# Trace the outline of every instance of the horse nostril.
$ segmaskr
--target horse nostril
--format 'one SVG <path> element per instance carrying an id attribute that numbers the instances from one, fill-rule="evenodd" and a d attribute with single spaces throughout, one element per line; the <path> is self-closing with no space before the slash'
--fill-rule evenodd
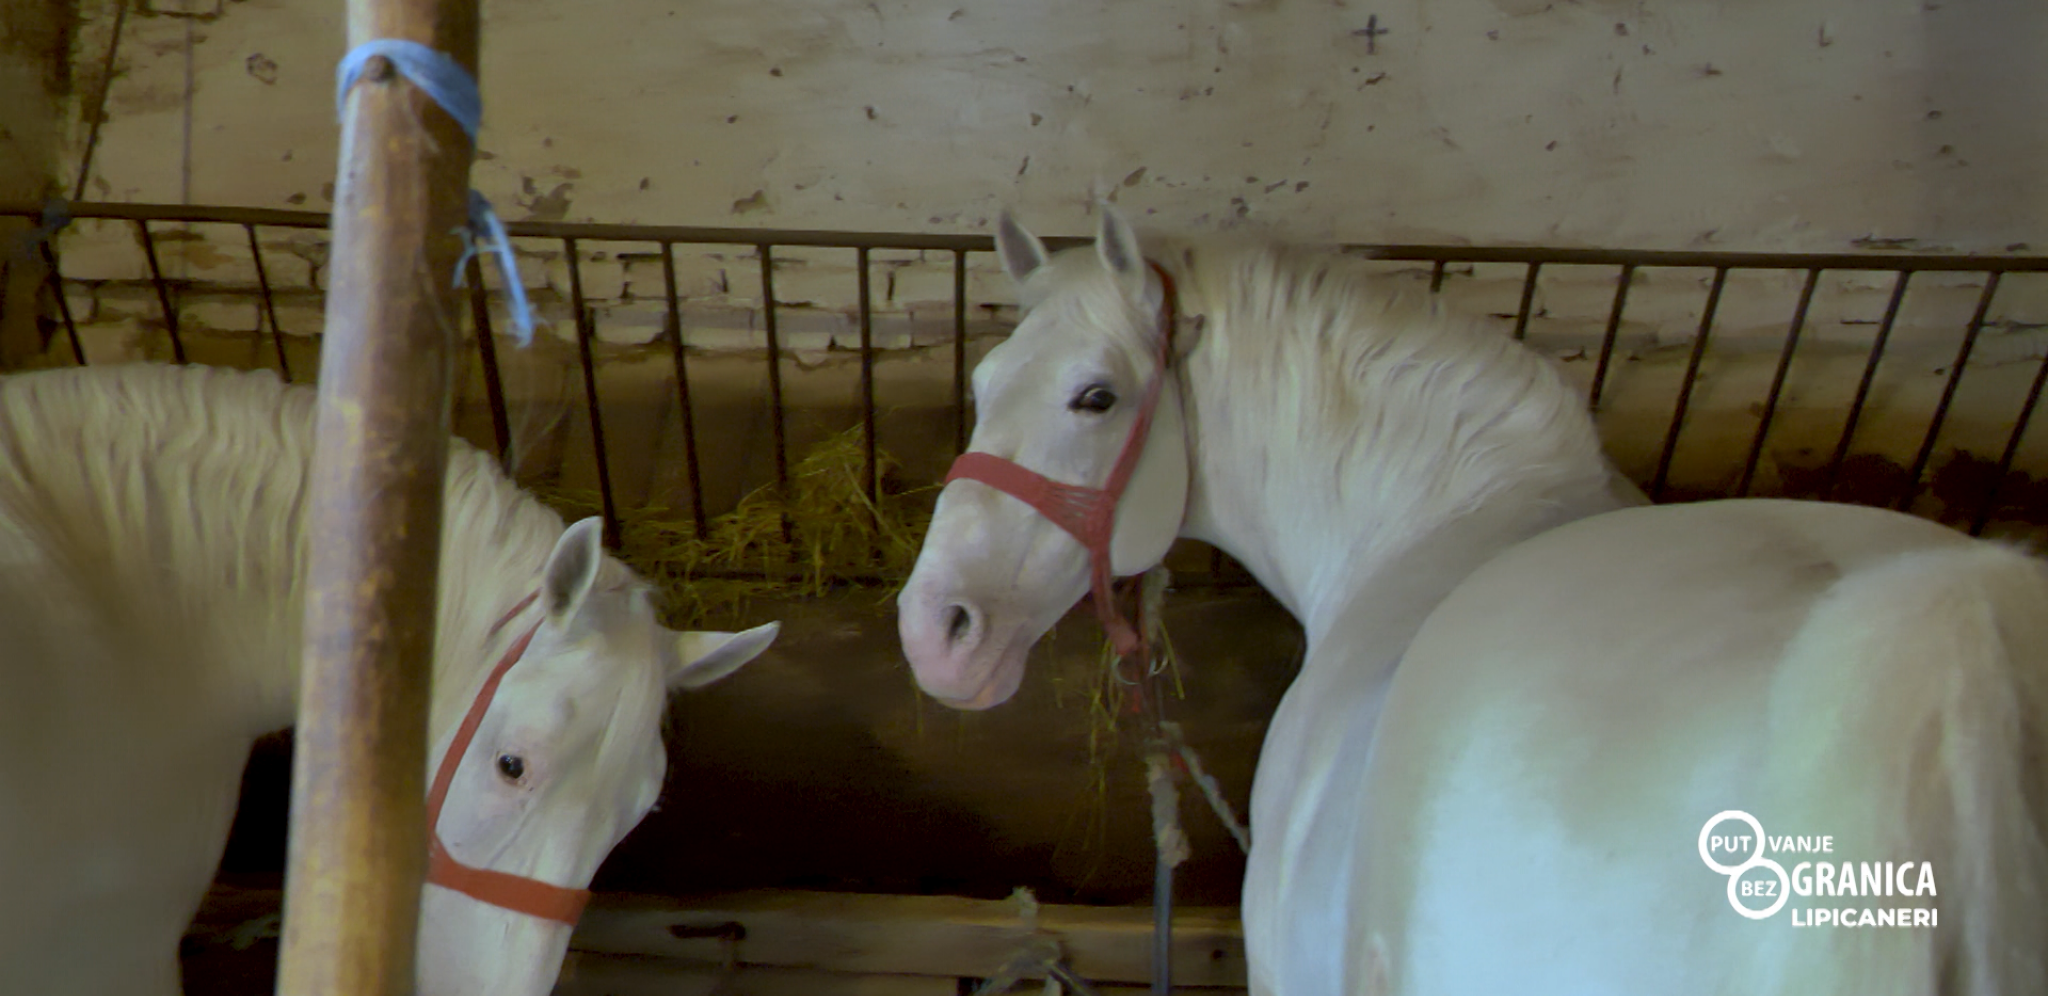
<path id="1" fill-rule="evenodd" d="M 956 604 L 948 607 L 947 614 L 948 644 L 957 643 L 966 636 L 971 627 L 972 618 L 968 610 L 964 606 Z"/>

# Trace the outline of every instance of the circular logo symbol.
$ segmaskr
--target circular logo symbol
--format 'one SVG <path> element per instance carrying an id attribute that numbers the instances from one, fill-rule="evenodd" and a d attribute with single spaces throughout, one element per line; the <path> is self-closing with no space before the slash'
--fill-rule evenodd
<path id="1" fill-rule="evenodd" d="M 1789 898 L 1791 880 L 1783 867 L 1765 855 L 1765 836 L 1759 820 L 1747 813 L 1739 810 L 1727 810 L 1710 817 L 1703 826 L 1698 839 L 1699 854 L 1706 866 L 1714 872 L 1728 876 L 1727 894 L 1730 905 L 1740 914 L 1749 919 L 1764 919 L 1778 912 Z M 1716 840 L 1713 830 L 1720 824 L 1730 820 L 1740 821 L 1750 831 L 1753 847 L 1746 859 L 1734 865 L 1724 864 L 1715 859 L 1712 845 Z M 1767 869 L 1775 875 L 1776 884 L 1760 887 L 1754 879 L 1744 879 L 1744 873 L 1757 868 Z M 1754 899 L 1771 898 L 1770 905 L 1761 909 L 1753 909 L 1742 902 L 1745 884 L 1749 887 L 1748 897 Z"/>

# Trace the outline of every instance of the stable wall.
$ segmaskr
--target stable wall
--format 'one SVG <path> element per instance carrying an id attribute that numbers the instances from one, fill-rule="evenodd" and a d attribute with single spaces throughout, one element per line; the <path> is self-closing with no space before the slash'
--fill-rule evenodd
<path id="1" fill-rule="evenodd" d="M 486 112 L 475 181 L 510 217 L 799 228 L 984 231 L 998 208 L 1012 204 L 1044 228 L 1082 231 L 1091 196 L 1111 195 L 1128 211 L 1173 229 L 1250 226 L 1304 239 L 1837 250 L 1865 240 L 1988 251 L 2039 238 L 2048 207 L 2048 66 L 2035 57 L 2048 30 L 2048 9 L 2030 0 L 1775 0 L 1769 3 L 1679 0 L 1186 0 L 1170 3 L 721 0 L 594 5 L 488 0 L 482 50 Z M 322 0 L 146 0 L 121 43 L 90 198 L 324 209 L 337 145 L 332 71 L 343 50 L 342 7 Z"/>
<path id="2" fill-rule="evenodd" d="M 2022 251 L 2048 220 L 2048 68 L 2031 54 L 2048 34 L 2048 7 L 2023 1 L 1791 0 L 1769 3 L 1494 0 L 1200 0 L 1176 4 L 710 2 L 585 6 L 494 0 L 486 4 L 482 79 L 488 108 L 474 180 L 508 218 L 861 230 L 986 231 L 998 207 L 1013 205 L 1040 234 L 1085 234 L 1091 198 L 1105 195 L 1146 226 L 1179 232 L 1246 228 L 1309 241 L 1503 243 L 1669 248 Z M 118 44 L 86 193 L 100 199 L 326 209 L 337 142 L 331 72 L 343 49 L 341 8 L 316 0 L 152 0 L 130 18 Z M 676 500 L 674 409 L 660 346 L 659 268 L 647 245 L 583 243 L 581 266 L 599 337 L 609 431 L 666 449 L 618 452 L 629 500 Z M 1683 494 L 1725 489 L 1748 447 L 1799 275 L 1736 275 L 1723 301 L 1675 482 Z M 1886 275 L 1833 274 L 1823 286 L 1760 483 L 1767 493 L 1826 461 L 1889 289 Z M 1711 274 L 1642 271 L 1633 285 L 1603 431 L 1631 473 L 1650 475 Z M 908 447 L 948 387 L 949 359 L 928 348 L 951 332 L 951 260 L 942 254 L 876 253 L 872 273 L 885 407 L 903 410 Z M 1910 461 L 1982 278 L 1919 275 L 1857 439 L 1892 465 Z M 851 424 L 847 348 L 857 337 L 852 251 L 782 250 L 775 277 L 793 388 L 823 410 L 819 432 Z M 144 264 L 127 223 L 79 223 L 61 243 L 70 296 L 95 361 L 168 354 Z M 250 362 L 265 362 L 246 236 L 234 226 L 157 226 L 183 328 Z M 2048 280 L 2006 280 L 1945 444 L 1994 458 L 2044 344 Z M 756 256 L 746 250 L 678 247 L 685 339 L 699 351 L 758 351 L 764 326 Z M 1576 365 L 1605 319 L 1613 270 L 1551 267 L 1537 295 L 1531 344 Z M 327 244 L 323 233 L 266 231 L 263 244 L 283 329 L 295 338 L 318 335 Z M 740 409 L 707 424 L 743 427 L 729 448 L 751 466 L 707 496 L 720 508 L 766 479 L 760 364 L 730 363 L 706 391 L 730 387 Z M 562 245 L 523 241 L 520 274 L 559 345 L 573 334 Z M 534 473 L 592 485 L 575 416 L 529 419 Z M 576 400 L 571 348 L 515 359 L 514 399 L 550 412 Z M 991 253 L 970 255 L 973 331 L 998 335 L 1014 315 Z M 1483 315 L 1514 311 L 1519 267 L 1453 274 L 1448 286 Z M 81 38 L 73 62 L 90 77 L 113 41 L 104 29 Z M 61 164 L 76 170 L 89 107 L 74 106 Z"/>

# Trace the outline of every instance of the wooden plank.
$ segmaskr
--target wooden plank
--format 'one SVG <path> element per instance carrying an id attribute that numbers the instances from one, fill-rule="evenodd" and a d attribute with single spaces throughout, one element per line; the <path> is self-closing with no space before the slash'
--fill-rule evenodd
<path id="1" fill-rule="evenodd" d="M 716 966 L 658 958 L 570 952 L 552 996 L 957 996 L 957 983 L 951 979 L 929 976 L 881 975 L 855 975 L 807 970 L 750 967 L 729 971 Z"/>
<path id="2" fill-rule="evenodd" d="M 858 974 L 800 969 L 744 967 L 731 971 L 708 965 L 657 958 L 572 952 L 552 996 L 956 996 L 961 991 L 959 980 L 933 976 Z M 1225 987 L 1192 987 L 1175 984 L 1175 996 L 1242 996 L 1244 989 Z M 1149 986 L 1101 984 L 1092 986 L 1100 996 L 1138 996 L 1151 993 Z M 1037 996 L 1042 990 L 1037 983 L 1022 983 L 1012 988 L 1012 996 Z"/>
<path id="3" fill-rule="evenodd" d="M 571 941 L 573 963 L 611 978 L 639 964 L 657 976 L 717 970 L 730 954 L 746 970 L 810 972 L 865 976 L 907 976 L 943 980 L 950 996 L 954 979 L 991 976 L 1016 954 L 1025 937 L 1016 902 L 936 897 L 766 891 L 687 899 L 619 894 L 596 895 Z M 1122 983 L 1141 993 L 1150 979 L 1151 912 L 1148 907 L 1097 907 L 1041 905 L 1038 926 L 1060 936 L 1075 972 L 1108 994 Z M 1173 927 L 1175 991 L 1241 990 L 1246 986 L 1241 929 L 1235 911 L 1214 907 L 1177 910 Z M 208 943 L 223 943 L 242 927 L 276 908 L 276 891 L 216 885 L 195 920 L 192 936 Z M 733 944 L 712 936 L 678 937 L 672 928 L 704 934 L 729 923 L 744 928 L 745 938 Z M 895 996 L 883 987 L 871 996 Z"/>
<path id="4" fill-rule="evenodd" d="M 684 904 L 672 899 L 619 895 L 601 897 L 587 913 L 571 944 L 576 950 L 716 962 L 726 957 L 727 942 L 712 937 L 677 937 L 671 928 L 681 927 L 702 933 L 732 922 L 744 927 L 745 938 L 732 946 L 740 963 L 855 973 L 979 977 L 994 973 L 1019 950 L 1026 937 L 1016 902 L 937 897 L 887 896 L 775 891 L 693 899 Z M 1074 971 L 1084 979 L 1145 984 L 1150 980 L 1152 925 L 1149 907 L 1041 906 L 1039 928 L 1060 935 Z M 1242 934 L 1234 911 L 1214 909 L 1176 910 L 1173 929 L 1173 974 L 1178 986 L 1245 986 Z"/>

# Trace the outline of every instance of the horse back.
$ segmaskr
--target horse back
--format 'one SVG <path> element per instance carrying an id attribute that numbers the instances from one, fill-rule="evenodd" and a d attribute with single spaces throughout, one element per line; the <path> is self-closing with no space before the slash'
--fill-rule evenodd
<path id="1" fill-rule="evenodd" d="M 1797 648 L 1905 610 L 1862 598 L 1844 607 L 1844 593 L 1917 557 L 2026 559 L 1925 520 L 1869 508 L 1776 500 L 1744 500 L 1624 509 L 1560 527 L 1512 548 L 1472 575 L 1429 616 L 1395 672 L 1361 791 L 1374 804 L 1355 862 L 1373 886 L 1357 890 L 1355 950 L 1386 950 L 1397 992 L 1458 991 L 1714 993 L 1729 981 L 1711 971 L 1678 986 L 1672 966 L 1720 964 L 1734 972 L 1738 953 L 1781 950 L 1784 921 L 1747 921 L 1726 908 L 1724 877 L 1701 867 L 1693 848 L 1703 819 L 1724 809 L 1769 806 L 1785 754 L 1801 749 L 1799 716 L 1829 714 L 1814 688 L 1853 702 L 1856 687 L 1893 681 L 1896 663 L 1875 648 L 1833 656 L 1838 670 L 1816 681 Z M 1888 791 L 1860 774 L 1833 772 L 1832 779 L 1867 797 Z M 1880 748 L 1881 737 L 1832 746 L 1837 762 Z M 1443 978 L 1401 978 L 1403 965 L 1433 965 Z M 1495 947 L 1494 957 L 1474 958 L 1467 946 L 1479 936 Z M 1849 834 L 1862 827 L 1846 825 L 1808 830 Z M 1354 972 L 1387 971 L 1361 962 Z"/>

